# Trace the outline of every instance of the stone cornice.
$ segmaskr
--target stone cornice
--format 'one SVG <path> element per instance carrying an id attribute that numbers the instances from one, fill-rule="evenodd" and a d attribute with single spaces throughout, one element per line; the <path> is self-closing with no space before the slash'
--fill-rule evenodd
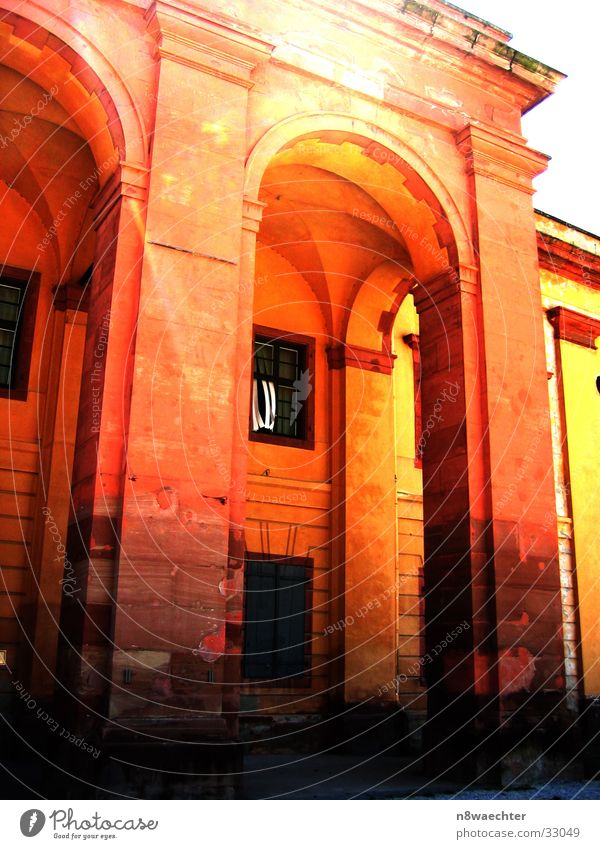
<path id="1" fill-rule="evenodd" d="M 528 147 L 521 137 L 486 127 L 471 124 L 456 134 L 457 146 L 465 158 L 469 175 L 484 176 L 511 187 L 532 195 L 534 191 L 532 185 L 532 179 L 545 171 L 549 157 Z"/>
<path id="2" fill-rule="evenodd" d="M 371 0 L 367 3 L 354 0 L 344 6 L 344 21 L 355 30 L 392 48 L 402 44 L 435 51 L 441 56 L 447 55 L 449 72 L 466 81 L 473 81 L 470 70 L 456 67 L 456 51 L 473 57 L 493 70 L 493 84 L 516 100 L 521 112 L 526 112 L 551 94 L 557 84 L 566 75 L 510 47 L 506 42 L 508 34 L 467 14 L 461 17 L 442 3 L 427 3 L 402 0 L 395 2 L 384 0 Z M 313 6 L 317 14 L 339 18 L 339 6 L 331 0 L 300 0 L 303 6 Z M 298 7 L 299 0 L 287 0 Z M 400 32 L 399 25 L 404 25 L 405 32 Z M 272 35 L 273 43 L 278 40 Z"/>
<path id="3" fill-rule="evenodd" d="M 559 305 L 547 311 L 547 316 L 554 329 L 555 338 L 560 340 L 569 342 L 592 349 L 596 349 L 595 339 L 600 335 L 600 320 L 575 312 Z"/>
<path id="4" fill-rule="evenodd" d="M 147 27 L 156 42 L 158 55 L 246 88 L 252 88 L 251 74 L 258 64 L 270 56 L 273 46 L 267 42 L 245 31 L 234 22 L 183 0 L 153 0 L 146 13 Z"/>
<path id="5" fill-rule="evenodd" d="M 538 230 L 537 235 L 538 257 L 540 267 L 560 276 L 592 287 L 600 290 L 600 256 L 586 251 L 559 238 L 543 233 Z"/>
<path id="6" fill-rule="evenodd" d="M 431 22 L 430 29 L 431 35 L 464 51 L 468 52 L 492 66 L 510 72 L 512 76 L 538 89 L 538 96 L 530 103 L 526 105 L 525 111 L 538 103 L 554 90 L 555 85 L 566 76 L 562 73 L 524 54 L 507 44 L 507 34 L 465 13 L 462 21 L 454 14 L 449 14 L 450 10 L 440 11 L 441 4 L 414 2 L 414 0 L 404 0 L 399 5 L 404 15 L 422 30 L 426 30 Z"/>
<path id="7" fill-rule="evenodd" d="M 352 0 L 343 5 L 344 26 L 393 52 L 402 46 L 412 53 L 415 49 L 435 53 L 447 72 L 458 79 L 480 85 L 482 76 L 486 76 L 486 85 L 494 89 L 500 98 L 516 104 L 521 112 L 527 111 L 550 94 L 565 75 L 525 55 L 506 44 L 509 34 L 499 28 L 436 0 L 425 3 L 402 0 L 395 2 L 388 0 Z M 149 29 L 156 39 L 159 54 L 243 84 L 248 68 L 235 62 L 229 69 L 226 63 L 233 57 L 254 66 L 271 55 L 277 61 L 302 71 L 333 79 L 331 75 L 315 69 L 314 65 L 336 64 L 336 59 L 315 51 L 312 45 L 296 44 L 288 40 L 287 34 L 266 28 L 261 32 L 224 13 L 216 2 L 205 0 L 204 5 L 188 0 L 153 0 L 145 11 Z M 340 5 L 332 0 L 286 0 L 291 7 L 305 9 L 314 25 L 319 17 L 340 20 Z M 457 61 L 457 51 L 476 60 L 483 67 L 479 73 L 473 73 L 473 67 Z M 357 89 L 367 95 L 373 95 L 366 77 Z M 382 92 L 377 99 L 389 99 Z M 210 47 L 205 53 L 202 45 Z"/>

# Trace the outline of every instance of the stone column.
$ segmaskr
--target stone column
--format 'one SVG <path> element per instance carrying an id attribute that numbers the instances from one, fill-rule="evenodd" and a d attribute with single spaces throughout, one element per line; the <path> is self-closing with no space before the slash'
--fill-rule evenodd
<path id="1" fill-rule="evenodd" d="M 426 634 L 423 673 L 426 677 L 429 719 L 424 729 L 432 770 L 438 772 L 451 766 L 463 773 L 473 764 L 475 739 L 481 729 L 494 729 L 497 724 L 493 706 L 497 688 L 494 680 L 495 644 L 494 592 L 489 527 L 491 512 L 487 487 L 489 472 L 485 441 L 485 419 L 483 407 L 485 375 L 479 329 L 479 293 L 474 269 L 463 267 L 456 272 L 449 270 L 415 289 L 415 302 L 419 315 L 420 338 L 422 427 L 418 445 L 422 453 L 425 554 L 424 579 Z"/>
<path id="2" fill-rule="evenodd" d="M 143 170 L 123 162 L 120 169 L 102 190 L 95 204 L 96 249 L 90 291 L 73 468 L 71 517 L 68 531 L 66 563 L 74 579 L 74 591 L 63 598 L 61 617 L 62 648 L 60 662 L 60 674 L 66 690 L 76 701 L 68 708 L 95 722 L 105 712 L 112 651 L 116 574 L 122 511 L 125 445 L 129 424 L 131 385 L 143 242 L 145 191 Z"/>
<path id="3" fill-rule="evenodd" d="M 382 352 L 349 345 L 339 345 L 329 351 L 329 368 L 343 370 L 345 411 L 344 434 L 344 459 L 342 467 L 345 527 L 343 531 L 344 607 L 342 619 L 344 662 L 344 699 L 348 704 L 370 699 L 395 702 L 397 607 L 396 578 L 397 533 L 396 524 L 396 479 L 394 403 L 392 372 L 394 357 L 387 349 Z"/>
<path id="4" fill-rule="evenodd" d="M 55 675 L 61 603 L 62 597 L 76 595 L 78 589 L 75 576 L 66 557 L 66 544 L 70 510 L 71 477 L 75 444 L 83 354 L 85 345 L 88 293 L 76 284 L 62 285 L 56 292 L 53 300 L 54 314 L 53 333 L 49 353 L 51 364 L 40 450 L 43 486 L 37 499 L 32 556 L 35 572 L 31 587 L 32 625 L 30 693 L 39 700 L 52 698 L 55 688 Z"/>
<path id="5" fill-rule="evenodd" d="M 531 181 L 545 166 L 545 158 L 527 149 L 520 138 L 469 126 L 457 138 L 467 164 L 476 245 L 479 258 L 479 294 L 473 281 L 453 280 L 433 297 L 431 310 L 420 300 L 423 375 L 423 427 L 445 381 L 457 386 L 455 404 L 448 404 L 444 428 L 433 427 L 424 456 L 427 647 L 434 659 L 430 665 L 432 729 L 438 728 L 438 742 L 462 739 L 457 751 L 470 752 L 470 762 L 480 774 L 497 772 L 500 780 L 531 781 L 529 767 L 553 769 L 559 738 L 567 723 L 556 524 L 547 522 L 555 509 L 547 383 Z M 454 630 L 464 618 L 470 626 L 461 646 L 441 633 L 446 626 Z M 462 736 L 461 728 L 473 735 L 471 748 Z"/>
<path id="6" fill-rule="evenodd" d="M 116 728 L 142 729 L 152 726 L 152 739 L 235 735 L 237 723 L 239 633 L 241 621 L 242 502 L 245 479 L 242 439 L 247 433 L 247 406 L 241 435 L 231 409 L 243 406 L 249 390 L 240 378 L 250 351 L 253 244 L 251 221 L 257 222 L 260 205 L 243 207 L 247 99 L 253 66 L 267 54 L 263 45 L 169 2 L 155 2 L 148 11 L 148 26 L 155 40 L 159 71 L 144 263 L 137 334 L 115 612 L 110 717 Z"/>
<path id="7" fill-rule="evenodd" d="M 246 494 L 250 397 L 253 365 L 253 304 L 255 276 L 256 241 L 265 204 L 244 196 L 243 203 L 242 234 L 242 248 L 240 258 L 240 283 L 238 291 L 233 293 L 237 298 L 237 315 L 235 365 L 235 387 L 234 391 L 231 466 L 229 489 L 230 510 L 229 515 L 229 540 L 227 570 L 224 586 L 226 594 L 226 650 L 224 664 L 223 710 L 230 720 L 232 730 L 236 727 L 239 708 L 239 687 L 242 675 L 241 660 L 243 633 L 243 599 L 244 585 Z"/>

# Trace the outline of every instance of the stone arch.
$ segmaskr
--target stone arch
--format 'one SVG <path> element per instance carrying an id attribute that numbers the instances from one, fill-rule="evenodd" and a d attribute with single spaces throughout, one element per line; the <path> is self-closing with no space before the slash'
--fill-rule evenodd
<path id="1" fill-rule="evenodd" d="M 9 49 L 4 51 L 2 63 L 31 74 L 32 62 L 39 78 L 34 80 L 44 87 L 44 77 L 55 78 L 58 70 L 60 80 L 69 86 L 70 96 L 75 98 L 76 109 L 80 110 L 79 118 L 83 131 L 87 127 L 87 135 L 99 167 L 102 163 L 98 159 L 100 150 L 98 125 L 94 126 L 100 117 L 105 118 L 107 129 L 121 160 L 140 166 L 146 164 L 148 147 L 146 130 L 137 104 L 126 82 L 107 58 L 90 39 L 77 30 L 58 13 L 50 19 L 38 5 L 28 0 L 17 3 L 4 0 L 0 13 L 0 40 L 7 42 Z M 58 92 L 56 98 L 59 103 L 66 98 L 63 92 Z M 67 112 L 73 112 L 73 103 L 64 105 Z"/>
<path id="2" fill-rule="evenodd" d="M 318 136 L 324 133 L 334 133 L 355 139 L 362 139 L 376 146 L 381 145 L 381 152 L 375 146 L 366 154 L 383 164 L 390 164 L 403 169 L 407 177 L 406 185 L 414 196 L 436 206 L 440 214 L 437 231 L 440 248 L 454 242 L 456 253 L 448 258 L 452 265 L 475 266 L 475 260 L 473 248 L 466 224 L 452 196 L 441 180 L 422 158 L 408 145 L 382 128 L 349 114 L 330 112 L 297 114 L 271 127 L 255 145 L 248 157 L 246 169 L 245 196 L 251 200 L 257 200 L 263 176 L 271 160 L 279 151 L 304 137 Z"/>
<path id="3" fill-rule="evenodd" d="M 370 340 L 369 347 L 381 347 L 382 351 L 390 352 L 392 348 L 391 339 L 395 317 L 406 296 L 414 285 L 410 269 L 404 269 L 390 260 L 384 262 L 356 289 L 351 308 L 347 313 L 343 339 L 345 344 L 360 344 L 356 337 L 359 331 L 356 326 L 357 320 L 369 314 L 372 331 L 377 338 Z"/>

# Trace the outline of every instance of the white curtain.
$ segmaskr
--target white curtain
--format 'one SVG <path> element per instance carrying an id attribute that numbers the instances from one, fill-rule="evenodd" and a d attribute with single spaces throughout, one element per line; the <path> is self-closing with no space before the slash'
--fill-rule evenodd
<path id="1" fill-rule="evenodd" d="M 274 383 L 270 381 L 254 379 L 253 390 L 252 416 L 253 424 L 253 431 L 257 431 L 260 429 L 267 429 L 273 431 L 275 422 L 276 412 L 276 396 Z"/>

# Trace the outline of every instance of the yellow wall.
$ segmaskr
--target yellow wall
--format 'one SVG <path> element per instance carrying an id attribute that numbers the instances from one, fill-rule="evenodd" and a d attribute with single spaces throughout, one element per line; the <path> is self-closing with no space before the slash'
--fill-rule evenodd
<path id="1" fill-rule="evenodd" d="M 557 370 L 559 379 L 558 388 L 566 432 L 566 452 L 564 447 L 566 486 L 570 493 L 573 545 L 579 607 L 579 632 L 583 669 L 578 672 L 580 678 L 583 672 L 583 692 L 589 696 L 600 695 L 600 574 L 598 553 L 599 547 L 600 488 L 598 471 L 600 467 L 600 396 L 596 388 L 596 379 L 600 372 L 600 352 L 565 340 L 555 342 L 556 362 L 550 370 Z M 547 310 L 556 306 L 562 306 L 579 314 L 600 317 L 600 292 L 585 275 L 586 253 L 600 254 L 600 239 L 573 229 L 559 222 L 538 216 L 538 229 L 575 247 L 579 251 L 576 255 L 584 270 L 583 280 L 576 281 L 553 271 L 542 269 L 540 275 L 543 307 Z M 563 589 L 563 604 L 570 593 L 568 587 Z M 558 513 L 561 518 L 561 500 L 559 492 Z"/>
<path id="2" fill-rule="evenodd" d="M 600 491 L 598 475 L 600 464 L 600 397 L 596 387 L 596 378 L 600 373 L 600 352 L 565 341 L 560 341 L 562 361 L 571 499 L 573 514 L 573 522 L 584 674 L 584 688 L 586 695 L 600 695 L 600 573 L 598 560 L 600 505 Z"/>
<path id="3" fill-rule="evenodd" d="M 418 725 L 426 718 L 426 700 L 424 679 L 419 661 L 423 653 L 424 629 L 423 600 L 422 591 L 424 550 L 422 472 L 415 464 L 415 424 L 413 352 L 403 340 L 407 334 L 419 334 L 419 323 L 412 296 L 408 295 L 405 299 L 397 315 L 394 326 L 394 349 L 397 356 L 394 368 L 396 411 L 397 495 L 398 550 L 397 561 L 398 609 L 398 631 L 397 636 L 398 670 L 397 689 L 399 702 L 404 706 L 411 724 Z"/>

